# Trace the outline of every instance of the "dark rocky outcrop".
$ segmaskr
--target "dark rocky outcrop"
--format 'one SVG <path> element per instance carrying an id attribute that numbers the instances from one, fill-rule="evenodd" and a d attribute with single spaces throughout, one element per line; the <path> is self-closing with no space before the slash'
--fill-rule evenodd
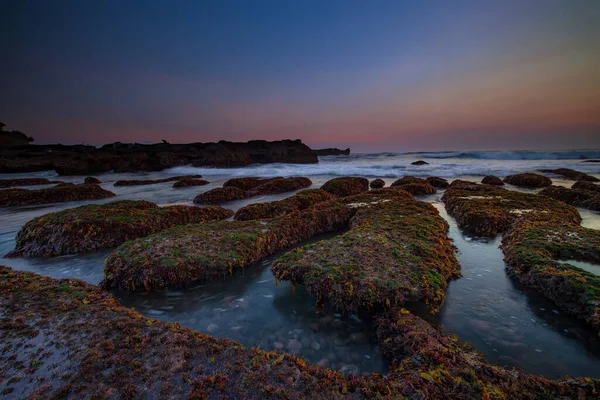
<path id="1" fill-rule="evenodd" d="M 29 205 L 54 203 L 61 202 L 91 200 L 108 198 L 116 195 L 111 192 L 103 189 L 98 185 L 76 185 L 69 183 L 63 183 L 54 187 L 43 189 L 34 190 L 18 189 L 6 189 L 0 191 L 0 207 Z"/>
<path id="2" fill-rule="evenodd" d="M 583 181 L 579 181 L 574 183 L 571 187 L 573 189 L 581 189 L 591 191 L 600 192 L 600 185 L 595 184 L 591 182 Z"/>
<path id="3" fill-rule="evenodd" d="M 96 184 L 98 185 L 102 183 L 100 180 L 94 177 L 86 177 L 84 181 L 85 184 Z"/>
<path id="4" fill-rule="evenodd" d="M 242 221 L 249 220 L 274 218 L 283 216 L 297 211 L 301 211 L 321 202 L 334 200 L 336 198 L 333 195 L 320 189 L 310 189 L 301 191 L 290 197 L 283 200 L 264 203 L 250 204 L 239 209 L 234 216 L 234 220 L 238 220 Z"/>
<path id="5" fill-rule="evenodd" d="M 264 179 L 256 178 L 237 178 L 224 183 L 228 185 L 221 188 L 216 188 L 200 194 L 194 199 L 194 203 L 201 204 L 219 204 L 230 201 L 257 196 L 264 195 L 284 193 L 309 187 L 313 183 L 310 179 L 303 177 L 298 177 L 282 178 L 277 178 Z M 242 189 L 241 187 L 252 188 L 247 190 Z"/>
<path id="6" fill-rule="evenodd" d="M 504 178 L 504 182 L 517 186 L 529 188 L 541 188 L 546 187 L 551 185 L 552 183 L 551 179 L 545 176 L 537 174 L 531 173 L 522 173 L 520 174 L 510 175 Z"/>
<path id="7" fill-rule="evenodd" d="M 203 186 L 209 184 L 209 182 L 205 180 L 196 178 L 184 178 L 186 179 L 181 179 L 176 181 L 173 185 L 173 188 L 194 187 L 197 186 Z"/>
<path id="8" fill-rule="evenodd" d="M 585 208 L 596 211 L 600 211 L 600 191 L 594 191 L 582 189 L 571 189 L 553 185 L 546 188 L 539 192 L 540 195 L 544 195 L 563 202 L 573 206 Z"/>
<path id="9" fill-rule="evenodd" d="M 174 182 L 185 179 L 202 178 L 202 175 L 190 175 L 186 176 L 178 176 L 161 179 L 153 180 L 119 180 L 113 184 L 117 187 L 122 186 L 136 186 L 156 184 L 170 182 Z"/>
<path id="10" fill-rule="evenodd" d="M 334 178 L 326 182 L 321 188 L 321 189 L 334 195 L 334 196 L 343 197 L 359 194 L 365 192 L 369 190 L 369 182 L 367 179 L 358 177 L 337 177 L 339 178 Z"/>
<path id="11" fill-rule="evenodd" d="M 596 182 L 600 181 L 599 179 L 595 177 L 582 172 L 567 168 L 561 168 L 557 169 L 543 169 L 539 172 L 550 173 L 557 175 L 560 175 L 568 179 L 578 181 L 583 181 Z"/>
<path id="12" fill-rule="evenodd" d="M 412 162 L 411 165 L 415 165 L 417 166 L 424 165 L 428 165 L 429 163 L 425 161 L 421 160 L 419 160 Z"/>
<path id="13" fill-rule="evenodd" d="M 435 187 L 439 189 L 443 189 L 448 188 L 449 184 L 447 180 L 439 177 L 426 177 L 426 182 Z"/>
<path id="14" fill-rule="evenodd" d="M 0 149 L 3 149 L 24 146 L 28 146 L 34 139 L 30 137 L 19 131 L 5 131 L 0 128 Z"/>
<path id="15" fill-rule="evenodd" d="M 350 155 L 350 148 L 348 148 L 344 150 L 336 148 L 327 148 L 325 149 L 318 149 L 313 151 L 319 156 L 342 155 Z"/>
<path id="16" fill-rule="evenodd" d="M 176 205 L 175 206 L 159 207 L 155 204 L 147 201 L 136 201 L 127 200 L 104 204 L 83 206 L 37 217 L 25 224 L 16 237 L 16 248 L 6 256 L 11 257 L 27 256 L 32 257 L 44 257 L 78 253 L 119 246 L 126 241 L 150 235 L 168 228 L 185 224 L 221 220 L 232 216 L 233 212 L 218 206 L 204 207 Z"/>
<path id="17" fill-rule="evenodd" d="M 6 188 L 18 186 L 29 186 L 36 185 L 51 184 L 52 182 L 45 178 L 21 178 L 19 179 L 10 179 L 0 180 L 0 188 Z"/>
<path id="18" fill-rule="evenodd" d="M 379 178 L 370 182 L 370 188 L 375 189 L 379 189 L 384 187 L 385 185 L 385 183 L 383 179 L 379 179 Z"/>
<path id="19" fill-rule="evenodd" d="M 600 160 L 592 159 L 590 160 L 585 160 L 582 162 L 589 163 L 600 163 Z"/>
<path id="20" fill-rule="evenodd" d="M 424 179 L 418 178 L 411 176 L 404 176 L 391 184 L 391 187 L 394 187 L 402 189 L 414 195 L 425 195 L 434 194 L 437 192 L 436 188 Z"/>
<path id="21" fill-rule="evenodd" d="M 486 176 L 482 179 L 481 183 L 483 184 L 495 186 L 503 186 L 505 185 L 503 181 L 499 178 L 495 176 Z"/>
<path id="22" fill-rule="evenodd" d="M 99 148 L 81 145 L 31 145 L 0 149 L 0 173 L 41 171 L 46 170 L 54 170 L 63 175 L 89 175 L 112 171 L 119 172 L 156 171 L 171 167 L 184 165 L 225 167 L 242 166 L 257 163 L 318 163 L 318 157 L 311 149 L 299 140 L 265 141 L 256 140 L 245 143 L 230 142 L 177 144 L 162 143 L 147 145 L 139 144 L 113 143 Z"/>

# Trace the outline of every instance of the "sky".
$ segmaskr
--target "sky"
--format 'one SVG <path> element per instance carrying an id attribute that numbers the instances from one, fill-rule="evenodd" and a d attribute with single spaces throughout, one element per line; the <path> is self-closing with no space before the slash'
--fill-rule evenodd
<path id="1" fill-rule="evenodd" d="M 262 139 L 271 140 L 300 138 L 311 147 L 349 147 L 358 152 L 380 151 L 548 149 L 600 148 L 600 0 L 488 0 L 484 1 L 386 0 L 361 1 L 351 0 L 214 0 L 208 1 L 126 0 L 1 0 L 0 19 L 0 121 L 35 138 L 35 143 L 61 143 L 156 142 L 164 139 L 172 143 Z"/>

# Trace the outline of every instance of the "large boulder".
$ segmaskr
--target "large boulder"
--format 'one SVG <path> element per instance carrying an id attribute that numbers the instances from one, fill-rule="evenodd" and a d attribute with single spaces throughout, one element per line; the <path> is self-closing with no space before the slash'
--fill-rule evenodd
<path id="1" fill-rule="evenodd" d="M 76 185 L 68 183 L 63 183 L 51 188 L 34 190 L 18 189 L 6 189 L 0 191 L 0 207 L 17 206 L 54 203 L 63 202 L 103 199 L 116 196 L 111 192 L 103 189 L 98 185 Z"/>
<path id="2" fill-rule="evenodd" d="M 447 180 L 439 177 L 428 177 L 426 178 L 426 182 L 438 189 L 443 189 L 448 188 L 449 184 Z"/>
<path id="3" fill-rule="evenodd" d="M 504 182 L 517 186 L 529 188 L 541 188 L 546 187 L 551 185 L 552 183 L 551 179 L 545 176 L 537 174 L 531 173 L 520 173 L 522 174 L 509 175 L 504 178 Z"/>
<path id="4" fill-rule="evenodd" d="M 321 188 L 321 189 L 334 195 L 334 196 L 341 197 L 356 195 L 369 190 L 369 182 L 367 179 L 358 177 L 337 177 L 339 178 L 334 178 L 326 182 Z"/>
<path id="5" fill-rule="evenodd" d="M 149 235 L 171 227 L 187 224 L 221 220 L 233 216 L 233 211 L 218 207 L 203 207 L 176 205 L 175 206 L 159 207 L 155 204 L 147 201 L 136 201 L 126 200 L 97 205 L 87 205 L 37 217 L 25 224 L 16 237 L 16 247 L 6 256 L 11 257 L 27 256 L 32 257 L 44 257 L 78 253 L 106 248 L 115 247 L 127 241 Z"/>
<path id="6" fill-rule="evenodd" d="M 391 184 L 391 187 L 396 187 L 404 190 L 414 195 L 425 195 L 434 194 L 437 192 L 436 188 L 424 179 L 418 178 L 411 176 L 404 176 Z"/>
<path id="7" fill-rule="evenodd" d="M 385 185 L 385 183 L 383 179 L 381 179 L 377 178 L 379 179 L 374 179 L 374 180 L 370 182 L 370 188 L 375 189 L 379 189 L 384 187 Z"/>

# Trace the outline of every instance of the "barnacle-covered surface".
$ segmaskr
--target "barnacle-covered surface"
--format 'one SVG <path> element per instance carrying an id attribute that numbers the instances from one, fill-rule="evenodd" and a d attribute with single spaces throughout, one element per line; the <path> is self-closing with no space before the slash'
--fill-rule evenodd
<path id="1" fill-rule="evenodd" d="M 221 220 L 232 216 L 233 212 L 218 206 L 201 207 L 180 205 L 159 207 L 153 202 L 125 200 L 103 204 L 87 205 L 37 217 L 25 224 L 16 237 L 16 248 L 8 254 L 9 257 L 28 256 L 37 257 L 79 253 L 118 246 L 126 241 L 146 236 L 171 227 L 185 224 Z"/>

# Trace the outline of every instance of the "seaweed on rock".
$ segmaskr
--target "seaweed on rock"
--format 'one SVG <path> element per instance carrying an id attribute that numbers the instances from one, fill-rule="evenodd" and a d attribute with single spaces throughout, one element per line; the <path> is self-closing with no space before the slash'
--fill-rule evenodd
<path id="1" fill-rule="evenodd" d="M 302 189 L 312 185 L 312 181 L 304 177 L 292 177 L 288 178 L 274 178 L 270 179 L 252 178 L 234 178 L 226 182 L 222 188 L 216 188 L 200 194 L 194 200 L 195 203 L 204 204 L 219 204 L 230 201 L 262 195 L 277 194 Z"/>
<path id="2" fill-rule="evenodd" d="M 391 187 L 396 187 L 404 190 L 414 195 L 425 195 L 434 194 L 437 192 L 436 187 L 432 186 L 427 180 L 410 176 L 404 176 L 391 184 Z"/>
<path id="3" fill-rule="evenodd" d="M 385 186 L 385 182 L 383 179 L 377 178 L 370 182 L 370 188 L 375 189 L 379 189 L 384 187 Z"/>
<path id="4" fill-rule="evenodd" d="M 234 219 L 242 221 L 246 220 L 274 218 L 289 214 L 295 211 L 301 211 L 321 202 L 335 200 L 334 196 L 320 189 L 308 189 L 299 192 L 288 198 L 278 201 L 263 203 L 257 203 L 248 205 L 241 208 L 235 214 Z"/>
<path id="5" fill-rule="evenodd" d="M 27 256 L 31 257 L 54 256 L 90 251 L 118 246 L 126 241 L 146 236 L 171 227 L 185 224 L 221 220 L 232 216 L 233 212 L 218 206 L 202 207 L 180 205 L 161 207 L 147 201 L 124 200 L 105 204 L 87 205 L 37 217 L 25 224 L 16 237 L 16 247 L 6 256 L 11 257 Z"/>
<path id="6" fill-rule="evenodd" d="M 541 188 L 546 187 L 551 185 L 552 183 L 551 179 L 545 176 L 537 174 L 531 173 L 522 173 L 520 174 L 510 175 L 505 177 L 503 181 L 510 184 L 517 186 L 529 188 Z"/>
<path id="7" fill-rule="evenodd" d="M 568 179 L 578 181 L 599 182 L 600 179 L 582 172 L 567 168 L 560 168 L 556 169 L 546 169 L 540 170 L 540 172 L 551 173 L 562 176 Z"/>
<path id="8" fill-rule="evenodd" d="M 439 177 L 434 176 L 432 177 L 427 177 L 425 181 L 436 188 L 443 189 L 448 188 L 449 184 L 447 180 Z"/>
<path id="9" fill-rule="evenodd" d="M 540 195 L 544 195 L 563 202 L 573 206 L 585 208 L 596 211 L 600 211 L 600 192 L 583 189 L 570 189 L 559 186 L 554 186 L 554 185 L 546 188 L 539 192 Z"/>
<path id="10" fill-rule="evenodd" d="M 369 190 L 369 182 L 367 179 L 358 177 L 337 177 L 339 178 L 334 178 L 328 181 L 323 185 L 322 185 L 321 189 L 334 195 L 334 196 L 341 197 L 351 196 L 365 192 Z"/>

